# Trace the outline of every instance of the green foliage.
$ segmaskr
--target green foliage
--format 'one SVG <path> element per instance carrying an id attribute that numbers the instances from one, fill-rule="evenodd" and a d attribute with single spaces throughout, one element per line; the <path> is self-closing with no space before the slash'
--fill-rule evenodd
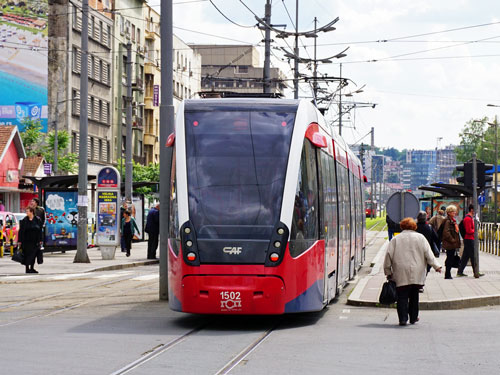
<path id="1" fill-rule="evenodd" d="M 488 119 L 489 118 L 485 117 L 480 120 L 469 120 L 464 126 L 462 130 L 459 134 L 460 138 L 460 145 L 455 150 L 458 163 L 463 163 L 471 159 L 474 152 L 479 156 L 479 152 L 485 145 L 483 143 L 486 130 Z"/>
<path id="2" fill-rule="evenodd" d="M 22 122 L 26 130 L 20 134 L 24 145 L 27 156 L 31 156 L 42 155 L 48 163 L 54 163 L 54 144 L 55 136 L 53 131 L 47 134 L 41 133 L 42 126 L 39 120 L 35 121 L 27 118 Z M 58 131 L 58 171 L 62 172 L 75 173 L 77 170 L 77 166 L 78 156 L 74 153 L 65 153 L 70 143 L 70 135 L 64 130 Z"/>
<path id="3" fill-rule="evenodd" d="M 40 121 L 35 121 L 31 119 L 25 118 L 22 122 L 25 129 L 25 132 L 20 133 L 27 156 L 37 156 L 40 152 L 40 144 L 42 143 L 43 137 L 41 132 L 42 128 Z"/>
<path id="4" fill-rule="evenodd" d="M 145 166 L 139 163 L 133 162 L 133 169 L 132 182 L 159 182 L 160 176 L 160 171 L 159 164 L 151 163 Z M 146 186 L 135 189 L 133 191 L 145 195 L 146 199 L 151 200 L 153 199 L 153 194 L 156 188 L 153 186 Z M 122 177 L 122 181 L 125 177 L 125 162 L 122 158 L 117 161 L 117 167 Z"/>
<path id="5" fill-rule="evenodd" d="M 382 217 L 368 218 L 366 218 L 366 229 L 368 230 L 379 231 L 383 230 L 386 225 L 386 218 L 387 217 L 383 216 Z"/>

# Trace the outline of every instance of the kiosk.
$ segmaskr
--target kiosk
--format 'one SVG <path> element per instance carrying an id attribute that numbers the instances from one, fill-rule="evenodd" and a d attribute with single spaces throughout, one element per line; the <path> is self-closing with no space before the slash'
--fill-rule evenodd
<path id="1" fill-rule="evenodd" d="M 120 190 L 120 176 L 118 171 L 114 167 L 108 166 L 101 169 L 97 175 L 97 186 L 96 190 L 97 194 L 96 205 L 96 240 L 101 252 L 102 259 L 107 260 L 114 259 L 116 248 L 120 242 L 120 218 L 119 214 Z"/>

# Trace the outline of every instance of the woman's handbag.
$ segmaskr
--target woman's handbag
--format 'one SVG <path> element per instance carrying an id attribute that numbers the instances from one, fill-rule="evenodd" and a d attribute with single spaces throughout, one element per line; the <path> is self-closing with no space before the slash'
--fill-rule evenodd
<path id="1" fill-rule="evenodd" d="M 16 262 L 23 264 L 24 259 L 24 255 L 21 249 L 19 249 L 15 251 L 11 259 Z"/>
<path id="2" fill-rule="evenodd" d="M 37 263 L 39 264 L 43 264 L 43 252 L 39 247 L 36 255 Z"/>
<path id="3" fill-rule="evenodd" d="M 454 255 L 452 259 L 452 262 L 451 267 L 454 268 L 459 268 L 461 259 L 459 255 L 458 255 L 456 251 L 455 251 Z"/>
<path id="4" fill-rule="evenodd" d="M 379 298 L 379 302 L 380 304 L 389 305 L 396 302 L 397 298 L 396 283 L 391 280 L 387 280 L 383 285 Z"/>

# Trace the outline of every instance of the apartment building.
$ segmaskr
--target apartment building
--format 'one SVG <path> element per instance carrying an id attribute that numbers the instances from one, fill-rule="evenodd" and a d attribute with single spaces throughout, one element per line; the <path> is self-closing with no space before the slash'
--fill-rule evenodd
<path id="1" fill-rule="evenodd" d="M 237 92 L 241 93 L 256 94 L 263 92 L 263 74 L 264 68 L 259 65 L 260 57 L 258 51 L 255 47 L 246 45 L 201 45 L 195 44 L 190 46 L 202 56 L 201 88 L 203 92 L 218 91 Z M 283 94 L 286 87 L 284 74 L 277 68 L 271 68 L 270 74 L 271 82 L 271 92 L 277 94 Z"/>
<path id="2" fill-rule="evenodd" d="M 67 130 L 71 137 L 70 151 L 79 153 L 80 96 L 80 81 L 82 54 L 81 49 L 82 9 L 81 0 L 49 0 L 49 25 L 48 104 L 48 121 L 50 129 Z M 112 82 L 113 45 L 112 40 L 113 21 L 111 13 L 104 10 L 111 9 L 112 0 L 89 0 L 88 47 L 88 132 L 88 174 L 94 174 L 104 165 L 113 161 L 112 152 L 112 103 L 113 99 Z"/>

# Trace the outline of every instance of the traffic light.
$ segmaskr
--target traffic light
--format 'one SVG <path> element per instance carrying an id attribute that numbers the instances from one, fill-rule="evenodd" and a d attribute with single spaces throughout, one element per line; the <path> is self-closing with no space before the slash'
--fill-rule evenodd
<path id="1" fill-rule="evenodd" d="M 466 162 L 465 164 L 459 165 L 456 166 L 456 170 L 460 172 L 464 172 L 463 176 L 457 178 L 457 182 L 461 183 L 466 187 L 472 188 L 473 184 L 473 180 L 472 176 L 473 172 L 472 167 L 472 162 Z"/>
<path id="2" fill-rule="evenodd" d="M 491 188 L 491 184 L 485 184 L 492 181 L 493 180 L 493 176 L 491 174 L 487 174 L 486 171 L 490 172 L 490 170 L 493 170 L 494 166 L 491 164 L 486 164 L 478 160 L 477 165 L 477 184 L 479 188 Z"/>

